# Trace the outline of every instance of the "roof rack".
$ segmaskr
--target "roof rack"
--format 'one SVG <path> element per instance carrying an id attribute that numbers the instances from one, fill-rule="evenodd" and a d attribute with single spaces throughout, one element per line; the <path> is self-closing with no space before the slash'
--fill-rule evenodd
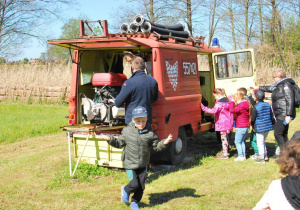
<path id="1" fill-rule="evenodd" d="M 107 20 L 88 21 L 86 20 L 80 20 L 80 37 L 84 38 L 99 37 L 105 37 L 109 36 L 108 29 L 108 27 Z M 99 24 L 103 31 L 103 36 L 96 35 L 96 34 L 92 28 L 90 27 L 89 23 L 99 23 Z M 88 28 L 94 35 L 90 36 L 85 33 L 85 24 Z"/>
<path id="2" fill-rule="evenodd" d="M 165 40 L 176 43 L 184 43 L 192 45 L 201 47 L 204 46 L 204 41 L 205 37 L 202 36 L 198 37 L 194 37 L 184 38 L 180 37 L 172 36 L 172 34 L 168 35 L 162 35 L 157 32 L 147 33 L 144 32 L 130 33 L 109 34 L 107 20 L 101 20 L 93 21 L 81 20 L 80 23 L 80 36 L 83 38 L 89 38 L 87 39 L 94 38 L 100 38 L 107 37 L 105 38 L 112 37 L 127 37 L 127 38 L 131 37 L 150 38 L 152 37 L 158 41 L 163 40 Z M 103 31 L 103 35 L 101 36 L 96 34 L 92 28 L 90 27 L 89 23 L 99 23 L 99 24 Z M 93 35 L 87 35 L 85 31 L 87 27 Z"/>

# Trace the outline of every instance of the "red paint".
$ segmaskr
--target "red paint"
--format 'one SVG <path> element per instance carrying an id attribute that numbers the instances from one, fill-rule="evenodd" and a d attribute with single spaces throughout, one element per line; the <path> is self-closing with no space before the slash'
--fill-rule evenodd
<path id="1" fill-rule="evenodd" d="M 122 85 L 127 79 L 127 78 L 124 74 L 110 73 L 95 73 L 92 78 L 92 85 L 95 86 L 105 86 L 103 85 L 112 86 L 122 86 Z"/>
<path id="2" fill-rule="evenodd" d="M 219 47 L 209 48 L 203 41 L 204 37 L 197 38 L 198 42 L 193 39 L 180 40 L 175 40 L 176 38 L 161 39 L 153 34 L 116 34 L 108 34 L 107 22 L 98 22 L 103 25 L 104 36 L 92 36 L 88 37 L 84 32 L 84 24 L 81 20 L 80 25 L 81 35 L 82 39 L 70 40 L 53 40 L 48 43 L 74 49 L 73 59 L 71 89 L 69 100 L 69 112 L 75 116 L 72 124 L 77 125 L 80 119 L 79 113 L 80 107 L 78 107 L 79 101 L 79 85 L 81 57 L 80 54 L 96 50 L 108 50 L 112 52 L 121 52 L 130 49 L 137 51 L 141 51 L 150 52 L 152 56 L 152 75 L 158 83 L 159 93 L 159 98 L 153 105 L 153 116 L 156 120 L 156 123 L 152 125 L 160 139 L 165 138 L 171 133 L 175 139 L 178 137 L 179 128 L 184 127 L 194 134 L 210 129 L 207 125 L 201 127 L 201 109 L 200 105 L 202 96 L 201 94 L 198 68 L 197 53 L 209 54 L 222 51 Z M 92 85 L 97 86 L 110 85 L 114 86 L 116 85 L 120 86 L 126 79 L 125 74 L 105 73 L 93 72 L 96 73 L 92 79 Z M 121 129 L 117 130 L 104 131 L 111 133 L 120 133 Z M 86 87 L 81 86 L 82 90 Z"/>

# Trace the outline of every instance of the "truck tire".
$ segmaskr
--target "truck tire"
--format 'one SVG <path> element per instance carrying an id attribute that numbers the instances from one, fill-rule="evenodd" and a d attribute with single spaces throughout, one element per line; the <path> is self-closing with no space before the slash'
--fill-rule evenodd
<path id="1" fill-rule="evenodd" d="M 170 161 L 172 165 L 180 164 L 183 160 L 186 154 L 187 143 L 187 139 L 186 134 L 184 127 L 180 127 L 178 131 L 178 139 L 177 137 L 176 141 L 172 142 L 170 146 Z"/>

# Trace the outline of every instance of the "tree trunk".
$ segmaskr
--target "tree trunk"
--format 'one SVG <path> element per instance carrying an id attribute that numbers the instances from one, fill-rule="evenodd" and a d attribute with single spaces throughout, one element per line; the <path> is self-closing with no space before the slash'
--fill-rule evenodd
<path id="1" fill-rule="evenodd" d="M 276 13 L 276 9 L 275 0 L 271 0 L 272 10 L 272 14 L 270 27 L 271 37 L 271 43 L 275 48 L 275 25 Z"/>
<path id="2" fill-rule="evenodd" d="M 4 25 L 4 20 L 6 7 L 7 5 L 6 6 L 6 2 L 5 0 L 2 4 L 1 2 L 1 9 L 0 24 L 0 42 L 1 44 L 2 36 L 2 29 Z"/>
<path id="3" fill-rule="evenodd" d="M 192 30 L 193 32 L 192 27 L 192 17 L 191 4 L 191 0 L 187 0 L 187 5 L 186 3 L 187 9 L 187 21 L 188 29 L 190 32 L 192 36 Z"/>
<path id="4" fill-rule="evenodd" d="M 244 1 L 245 15 L 245 48 L 249 48 L 249 36 L 248 21 L 249 5 L 248 0 L 246 0 Z"/>
<path id="5" fill-rule="evenodd" d="M 150 21 L 153 22 L 154 22 L 154 5 L 152 4 L 154 4 L 153 1 L 154 0 L 150 0 Z"/>
<path id="6" fill-rule="evenodd" d="M 261 4 L 261 0 L 258 0 L 259 13 L 260 27 L 260 41 L 262 46 L 264 42 L 264 33 L 263 22 L 262 11 Z"/>
<path id="7" fill-rule="evenodd" d="M 215 26 L 213 25 L 215 24 L 214 21 L 215 17 L 216 5 L 216 0 L 214 0 L 213 10 L 211 14 L 212 16 L 211 22 L 209 26 L 209 37 L 208 46 L 211 46 L 212 36 L 213 38 Z"/>
<path id="8" fill-rule="evenodd" d="M 238 49 L 237 48 L 237 45 L 235 37 L 235 31 L 234 24 L 234 20 L 232 8 L 232 4 L 231 0 L 228 0 L 228 6 L 230 18 L 231 26 L 232 38 L 234 50 Z"/>

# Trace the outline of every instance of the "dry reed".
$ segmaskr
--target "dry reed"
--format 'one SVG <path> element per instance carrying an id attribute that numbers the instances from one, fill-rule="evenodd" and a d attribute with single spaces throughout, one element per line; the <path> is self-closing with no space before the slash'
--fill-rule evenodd
<path id="1" fill-rule="evenodd" d="M 295 82 L 299 85 L 300 85 L 300 73 L 299 68 L 297 65 L 297 56 L 290 52 L 279 52 L 273 47 L 269 45 L 262 45 L 257 49 L 255 57 L 256 59 L 256 79 L 257 85 L 269 85 L 274 83 L 274 79 L 272 77 L 272 69 L 275 68 L 282 68 L 286 70 L 287 77 L 293 78 Z"/>
<path id="2" fill-rule="evenodd" d="M 72 64 L 49 63 L 44 65 L 25 64 L 23 65 L 0 65 L 0 100 L 3 96 L 14 99 L 20 98 L 24 101 L 33 98 L 44 101 L 53 101 L 53 99 L 57 98 L 57 100 L 66 100 L 70 85 L 71 79 L 71 70 Z M 300 84 L 300 75 L 299 70 L 294 70 L 297 63 L 294 54 L 284 55 L 278 54 L 275 49 L 267 45 L 257 48 L 255 57 L 256 59 L 256 81 L 257 85 L 273 84 L 272 71 L 272 67 L 281 67 L 287 70 L 287 76 L 293 78 L 297 84 Z M 206 57 L 201 60 L 202 56 L 201 56 L 198 63 L 200 68 L 204 68 L 201 70 L 209 70 L 208 57 Z M 50 89 L 55 91 L 62 92 L 54 94 L 44 93 Z M 287 59 L 283 65 L 281 61 L 279 63 L 277 58 L 283 57 Z"/>
<path id="3" fill-rule="evenodd" d="M 51 63 L 44 65 L 32 65 L 28 64 L 22 65 L 1 65 L 0 70 L 1 78 L 0 76 L 1 91 L 1 95 L 5 95 L 6 97 L 16 99 L 17 97 L 22 98 L 22 101 L 27 100 L 31 98 L 35 98 L 39 100 L 46 101 L 52 101 L 56 96 L 58 100 L 64 99 L 67 90 L 70 86 L 71 76 L 71 64 L 52 64 Z M 45 91 L 46 88 L 54 90 L 64 90 L 65 93 L 54 94 L 46 94 Z"/>

